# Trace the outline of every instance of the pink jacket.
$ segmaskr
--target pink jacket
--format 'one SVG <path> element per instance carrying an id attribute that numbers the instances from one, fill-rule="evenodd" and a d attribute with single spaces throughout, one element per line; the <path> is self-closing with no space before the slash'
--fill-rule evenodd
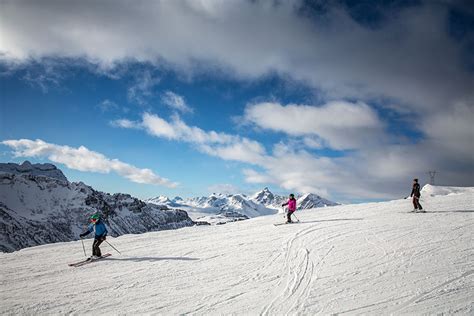
<path id="1" fill-rule="evenodd" d="M 288 209 L 291 213 L 292 212 L 296 211 L 296 199 L 290 199 L 285 203 L 284 202 L 283 206 L 288 205 Z"/>

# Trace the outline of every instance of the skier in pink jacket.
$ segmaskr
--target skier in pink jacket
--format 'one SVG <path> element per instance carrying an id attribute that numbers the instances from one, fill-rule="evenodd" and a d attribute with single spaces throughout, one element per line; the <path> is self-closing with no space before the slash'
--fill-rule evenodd
<path id="1" fill-rule="evenodd" d="M 289 195 L 289 200 L 285 203 L 282 204 L 282 208 L 283 207 L 287 205 L 288 206 L 287 219 L 287 223 L 292 223 L 291 216 L 296 210 L 296 200 L 293 193 Z"/>

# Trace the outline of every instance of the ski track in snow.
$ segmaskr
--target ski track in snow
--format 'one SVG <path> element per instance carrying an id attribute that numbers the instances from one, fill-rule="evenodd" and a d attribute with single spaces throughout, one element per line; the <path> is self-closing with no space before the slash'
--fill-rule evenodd
<path id="1" fill-rule="evenodd" d="M 115 314 L 179 314 L 188 315 L 241 314 L 264 315 L 391 314 L 474 314 L 474 289 L 474 199 L 472 193 L 427 197 L 421 201 L 429 213 L 409 215 L 411 200 L 341 206 L 297 212 L 301 223 L 274 227 L 275 222 L 282 221 L 280 214 L 217 226 L 194 227 L 107 239 L 123 253 L 118 254 L 106 244 L 101 247 L 103 253 L 110 252 L 112 256 L 82 267 L 70 267 L 66 265 L 84 257 L 80 241 L 39 246 L 7 254 L 0 254 L 2 270 L 0 281 L 0 314 L 88 314 L 92 313 Z M 92 240 L 85 240 L 89 254 Z"/>

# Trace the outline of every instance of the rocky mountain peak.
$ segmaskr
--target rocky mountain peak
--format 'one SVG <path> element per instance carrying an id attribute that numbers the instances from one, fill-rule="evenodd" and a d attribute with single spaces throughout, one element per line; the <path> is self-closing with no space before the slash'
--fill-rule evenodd
<path id="1" fill-rule="evenodd" d="M 264 189 L 254 194 L 254 195 L 252 198 L 253 200 L 263 204 L 271 203 L 272 202 L 274 198 L 274 194 L 267 188 L 269 187 L 265 187 Z"/>
<path id="2" fill-rule="evenodd" d="M 297 198 L 297 205 L 298 209 L 305 209 L 318 207 L 333 206 L 338 205 L 338 203 L 333 202 L 319 196 L 319 195 L 312 193 L 306 193 Z"/>
<path id="3" fill-rule="evenodd" d="M 35 176 L 43 176 L 57 179 L 63 181 L 68 181 L 62 171 L 52 164 L 48 163 L 40 164 L 42 163 L 33 164 L 26 160 L 22 164 L 12 163 L 0 163 L 0 172 L 6 173 L 17 174 L 29 174 Z"/>

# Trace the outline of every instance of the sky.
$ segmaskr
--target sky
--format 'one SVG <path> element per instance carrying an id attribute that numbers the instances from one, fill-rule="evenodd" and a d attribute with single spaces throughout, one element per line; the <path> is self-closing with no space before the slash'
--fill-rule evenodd
<path id="1" fill-rule="evenodd" d="M 0 8 L 0 162 L 55 163 L 71 181 L 80 181 L 106 192 L 126 192 L 143 199 L 159 195 L 190 197 L 219 193 L 251 193 L 266 187 L 280 194 L 312 192 L 343 203 L 387 200 L 407 196 L 415 176 L 423 184 L 429 181 L 428 171 L 436 170 L 436 185 L 474 186 L 474 10 L 468 1 L 246 1 L 201 0 L 155 1 L 117 1 L 1 0 Z"/>

